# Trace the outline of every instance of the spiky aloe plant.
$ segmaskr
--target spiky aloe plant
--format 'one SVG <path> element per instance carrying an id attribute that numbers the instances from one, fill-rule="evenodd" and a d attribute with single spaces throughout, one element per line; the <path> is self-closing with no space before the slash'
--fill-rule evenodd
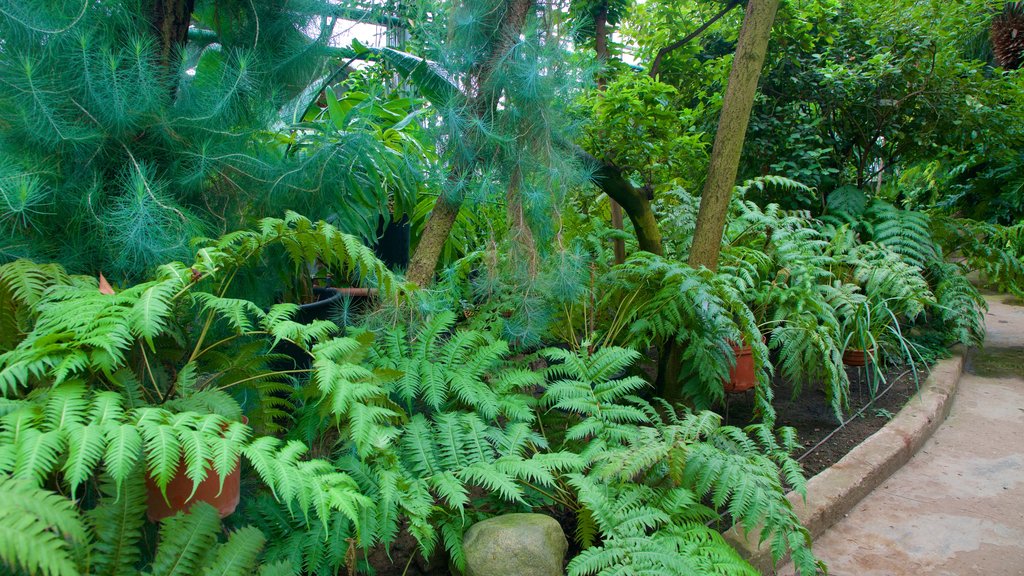
<path id="1" fill-rule="evenodd" d="M 1016 2 L 1008 2 L 1001 13 L 994 18 L 990 30 L 990 35 L 994 53 L 997 63 L 1005 69 L 1010 70 L 1018 69 L 1024 61 L 1024 2 L 1018 1 Z"/>

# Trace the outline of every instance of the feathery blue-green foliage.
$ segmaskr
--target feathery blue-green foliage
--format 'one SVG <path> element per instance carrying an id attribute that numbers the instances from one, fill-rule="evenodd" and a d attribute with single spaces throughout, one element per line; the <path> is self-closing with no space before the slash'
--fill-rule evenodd
<path id="1" fill-rule="evenodd" d="M 33 1 L 6 4 L 0 15 L 0 37 L 5 38 L 0 64 L 0 154 L 4 159 L 0 167 L 0 258 L 19 256 L 60 261 L 72 272 L 100 272 L 117 279 L 139 279 L 161 263 L 188 258 L 192 236 L 224 232 L 249 223 L 248 219 L 298 209 L 315 218 L 331 217 L 347 232 L 374 240 L 380 216 L 389 214 L 389 196 L 400 213 L 414 204 L 425 154 L 402 136 L 413 129 L 398 123 L 415 107 L 407 100 L 389 109 L 392 118 L 377 122 L 384 107 L 350 106 L 344 118 L 317 118 L 320 109 L 309 104 L 344 65 L 338 50 L 329 44 L 335 20 L 328 17 L 333 3 L 313 0 L 294 6 L 266 1 L 196 2 L 178 38 L 151 3 L 122 0 L 102 3 Z"/>

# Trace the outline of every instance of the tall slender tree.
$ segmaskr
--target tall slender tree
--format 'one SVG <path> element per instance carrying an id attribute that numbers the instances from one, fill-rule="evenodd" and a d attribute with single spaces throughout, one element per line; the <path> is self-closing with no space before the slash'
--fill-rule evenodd
<path id="1" fill-rule="evenodd" d="M 485 122 L 493 112 L 502 94 L 501 83 L 491 82 L 495 72 L 519 40 L 528 15 L 535 5 L 534 0 L 502 0 L 493 7 L 497 12 L 487 38 L 480 58 L 472 63 L 469 75 L 465 80 L 468 101 L 466 105 L 471 122 Z M 407 279 L 425 287 L 432 281 L 442 250 L 462 206 L 463 198 L 461 194 L 442 194 L 438 199 L 427 221 L 419 242 L 410 260 Z M 476 169 L 475 164 L 480 161 L 478 150 L 472 150 L 467 154 L 455 155 L 449 181 L 456 184 L 462 181 Z M 510 185 L 510 194 L 515 194 L 517 185 Z"/>
<path id="2" fill-rule="evenodd" d="M 688 263 L 695 267 L 703 266 L 713 270 L 717 268 L 726 217 L 737 175 L 740 157 L 762 67 L 764 63 L 772 27 L 780 0 L 749 0 L 728 81 L 705 184 Z"/>

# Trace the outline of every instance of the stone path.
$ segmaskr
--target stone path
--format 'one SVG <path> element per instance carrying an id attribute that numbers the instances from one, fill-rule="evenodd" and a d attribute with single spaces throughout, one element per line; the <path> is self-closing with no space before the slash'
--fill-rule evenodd
<path id="1" fill-rule="evenodd" d="M 855 507 L 848 515 L 814 542 L 814 553 L 827 563 L 833 576 L 881 576 L 906 575 L 957 576 L 999 576 L 1024 575 L 1024 306 L 1009 304 L 1006 296 L 986 296 L 990 307 L 986 320 L 988 334 L 984 350 L 971 353 L 949 417 L 921 450 L 903 467 Z M 794 574 L 791 564 L 776 572 L 785 576 Z"/>

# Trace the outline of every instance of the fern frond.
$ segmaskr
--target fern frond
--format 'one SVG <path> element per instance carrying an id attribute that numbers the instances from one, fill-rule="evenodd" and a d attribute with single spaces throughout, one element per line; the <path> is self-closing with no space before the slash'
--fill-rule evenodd
<path id="1" fill-rule="evenodd" d="M 220 523 L 217 510 L 208 504 L 200 502 L 191 506 L 188 513 L 180 513 L 164 521 L 160 531 L 160 544 L 153 562 L 152 571 L 153 576 L 191 576 L 199 572 L 198 561 L 216 544 Z"/>
<path id="2" fill-rule="evenodd" d="M 31 484 L 0 476 L 0 563 L 13 572 L 21 570 L 33 574 L 45 574 L 49 576 L 77 576 L 79 573 L 73 561 L 71 547 L 86 542 L 86 531 L 72 502 L 52 492 L 35 487 Z"/>
<path id="3" fill-rule="evenodd" d="M 72 496 L 76 491 L 78 486 L 86 482 L 103 456 L 107 446 L 106 435 L 107 427 L 100 424 L 74 424 L 65 431 L 69 438 L 67 456 L 63 468 L 65 480 L 70 485 Z"/>
<path id="4" fill-rule="evenodd" d="M 99 505 L 88 512 L 87 516 L 93 536 L 93 543 L 90 554 L 89 573 L 98 576 L 118 576 L 132 571 L 141 558 L 141 550 L 139 545 L 145 520 L 146 496 L 141 470 L 137 470 L 128 480 L 119 483 L 106 480 L 101 486 L 103 497 Z"/>
<path id="5" fill-rule="evenodd" d="M 265 537 L 258 529 L 251 527 L 243 527 L 230 534 L 227 542 L 218 546 L 211 562 L 202 571 L 203 576 L 249 576 L 257 566 L 257 559 L 266 541 Z"/>

